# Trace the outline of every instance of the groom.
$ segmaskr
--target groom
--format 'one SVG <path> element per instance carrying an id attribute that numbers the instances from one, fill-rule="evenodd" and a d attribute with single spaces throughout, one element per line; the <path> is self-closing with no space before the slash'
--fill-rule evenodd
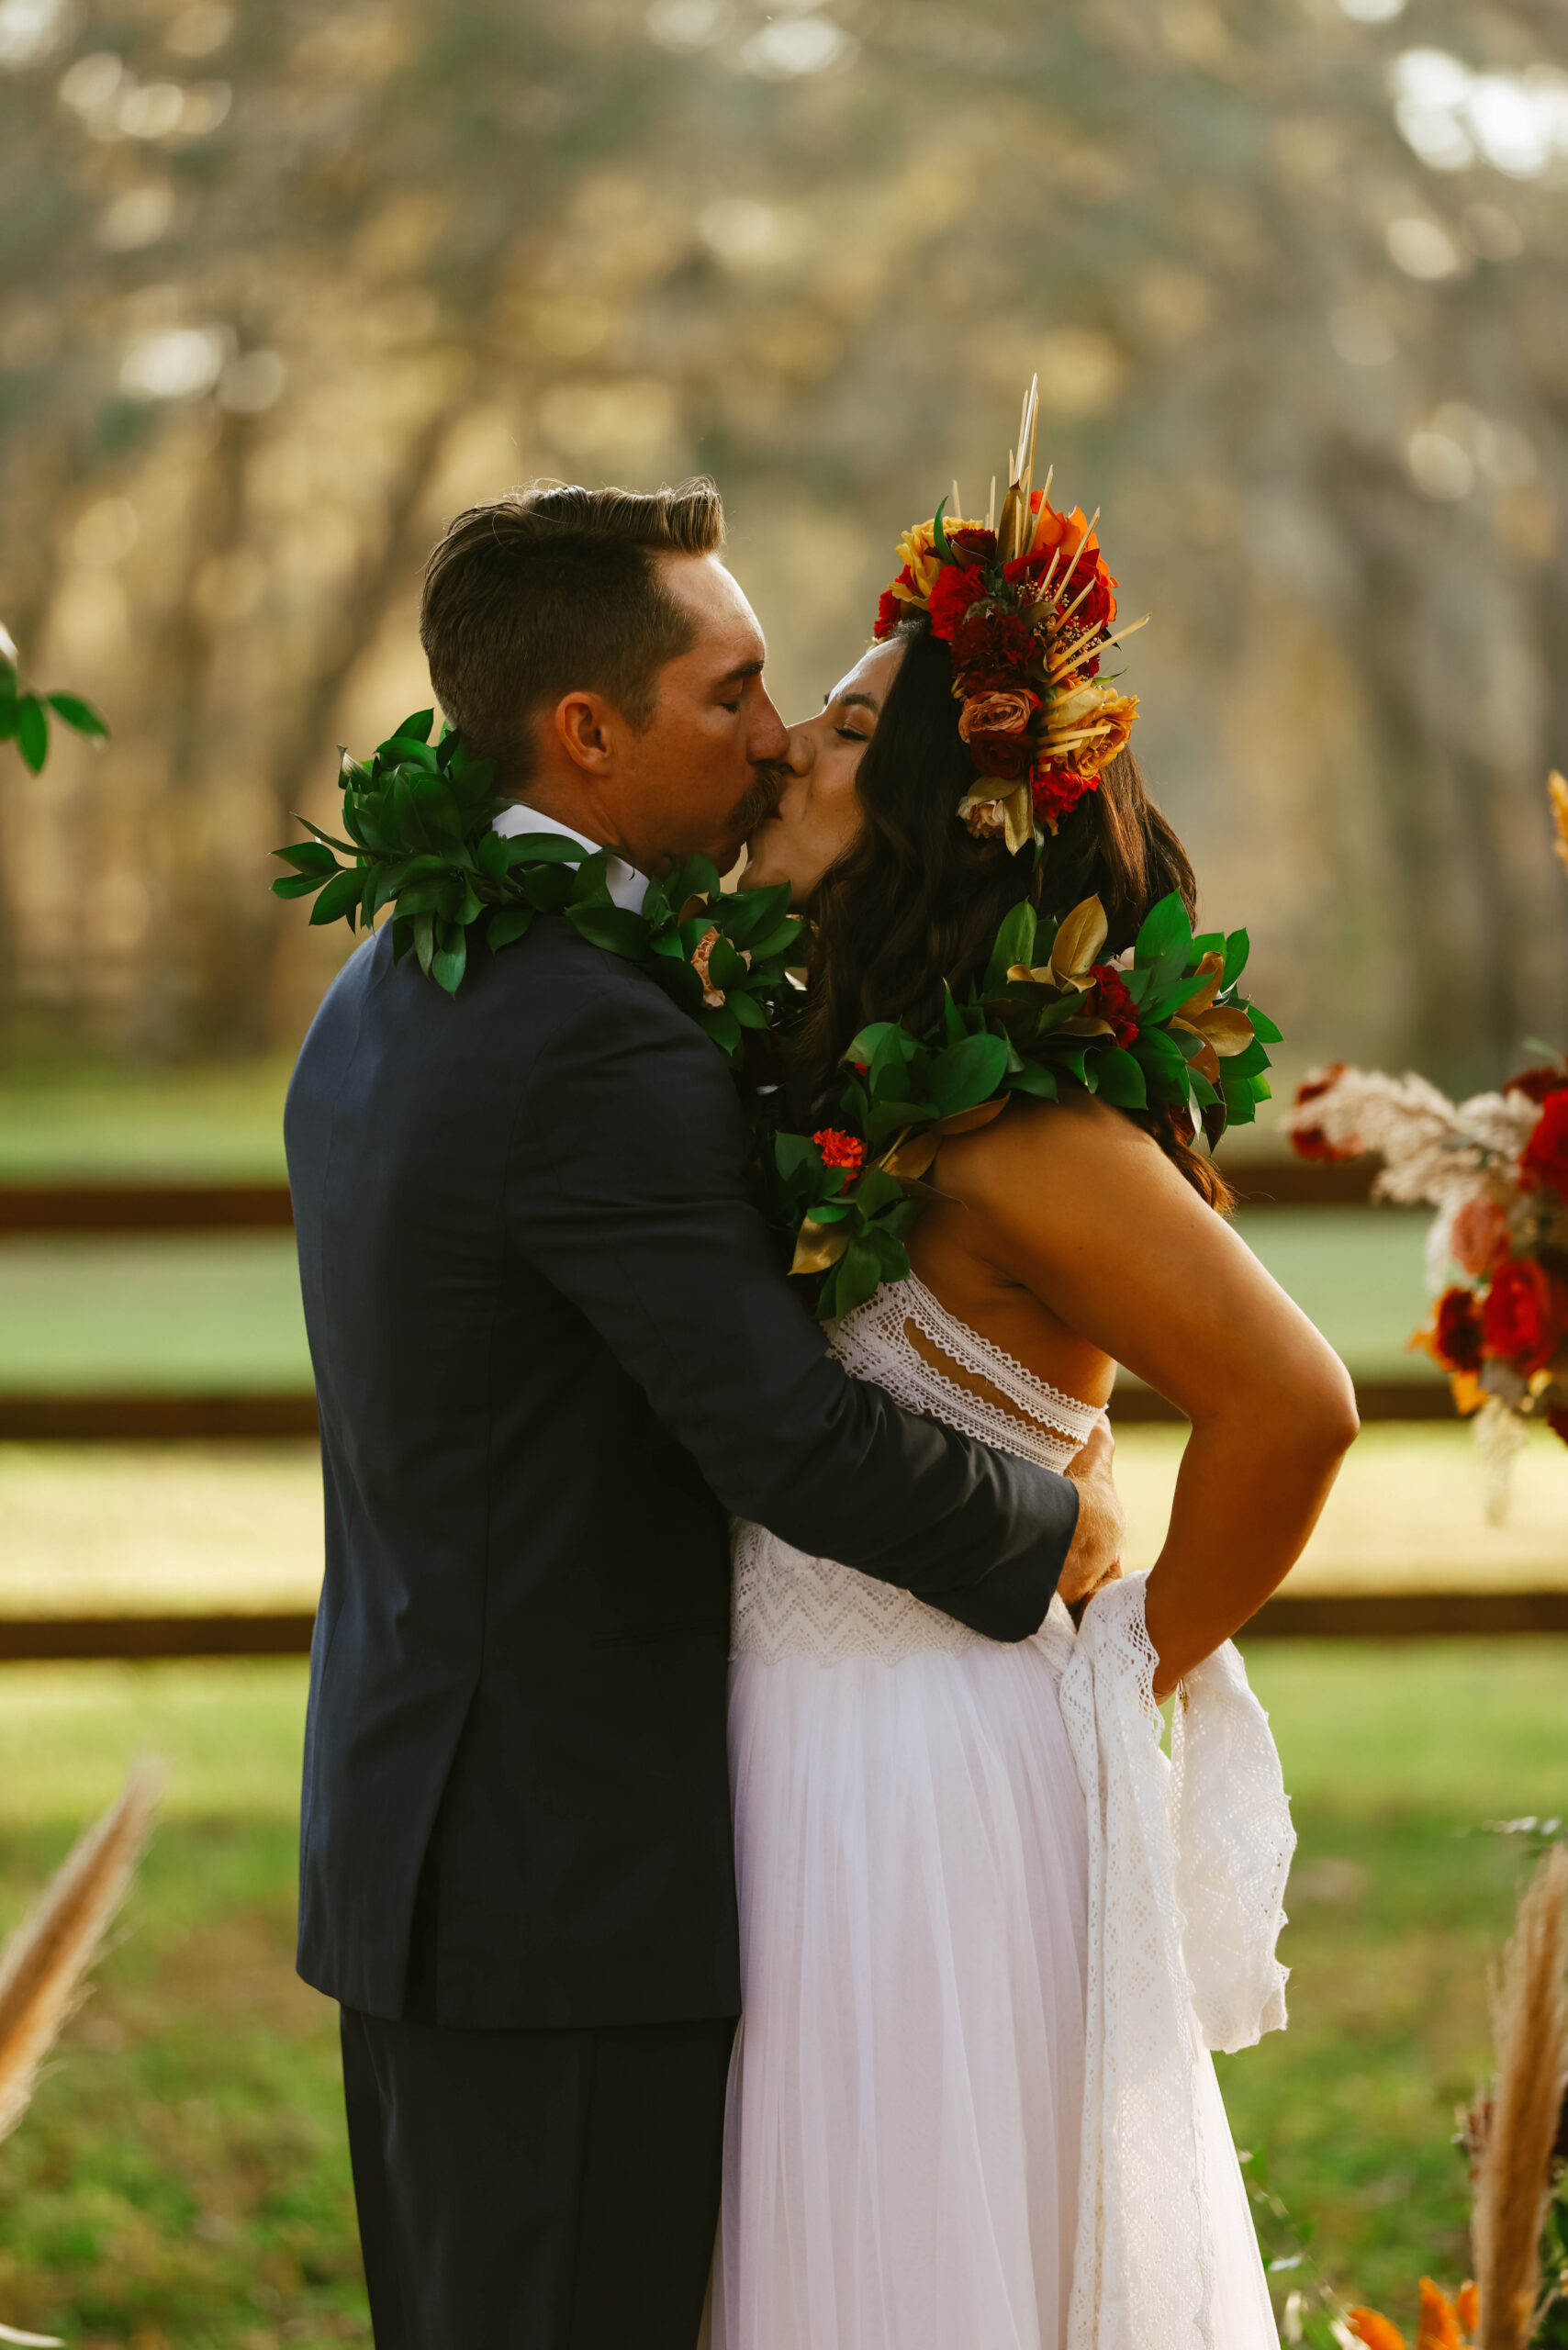
<path id="1" fill-rule="evenodd" d="M 358 949 L 329 991 L 300 1054 L 285 1119 L 305 1304 L 320 1405 L 327 1570 L 312 1654 L 302 1815 L 299 1972 L 341 2004 L 349 2139 L 378 2350 L 692 2350 L 715 2226 L 725 2077 L 740 1994 L 725 1743 L 729 1513 L 910 1591 L 991 1638 L 1017 1641 L 1040 1625 L 1053 1592 L 1092 1588 L 1117 1548 L 1105 1442 L 1076 1464 L 1077 1484 L 900 1412 L 879 1388 L 848 1380 L 780 1278 L 749 1195 L 737 1102 L 719 1053 L 647 977 L 551 917 L 474 971 L 455 1002 L 390 949 L 389 924 Z M 650 496 L 543 487 L 460 516 L 431 558 L 420 628 L 440 703 L 520 802 L 500 826 L 623 846 L 611 888 L 630 906 L 672 858 L 701 849 L 725 869 L 777 794 L 789 740 L 761 683 L 765 643 L 747 602 L 718 560 L 722 510 L 711 483 Z"/>

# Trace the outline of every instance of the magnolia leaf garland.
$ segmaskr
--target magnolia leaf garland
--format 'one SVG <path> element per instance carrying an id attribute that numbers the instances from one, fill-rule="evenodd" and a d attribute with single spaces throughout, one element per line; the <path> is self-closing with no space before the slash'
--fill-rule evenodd
<path id="1" fill-rule="evenodd" d="M 1238 992 L 1249 946 L 1246 931 L 1194 934 L 1181 898 L 1173 892 L 1148 912 L 1126 966 L 1101 962 L 1108 924 L 1098 897 L 1081 902 L 1058 922 L 1040 921 L 1027 901 L 1014 908 L 1000 927 L 985 974 L 958 999 L 947 993 L 942 1023 L 918 1039 L 899 1023 L 875 1023 L 859 1032 L 844 1058 L 851 1074 L 839 1105 L 844 1125 L 812 1135 L 777 1134 L 773 1147 L 783 1226 L 796 1237 L 790 1272 L 819 1282 L 815 1309 L 823 1319 L 838 1318 L 910 1269 L 903 1237 L 931 1191 L 924 1179 L 944 1137 L 973 1129 L 999 1114 L 1014 1093 L 1055 1101 L 1063 1091 L 1084 1090 L 1126 1109 L 1183 1108 L 1215 1139 L 1225 1125 L 1249 1123 L 1269 1093 L 1267 1045 L 1280 1041 L 1277 1026 Z"/>
<path id="2" fill-rule="evenodd" d="M 739 1058 L 745 1032 L 770 1029 L 769 1000 L 785 986 L 785 965 L 797 957 L 803 924 L 789 913 L 789 888 L 725 894 L 711 861 L 696 856 L 666 879 L 650 881 L 641 913 L 614 904 L 607 883 L 610 849 L 586 856 L 579 844 L 556 833 L 505 836 L 494 831 L 495 817 L 514 803 L 495 792 L 493 765 L 472 755 L 451 728 L 431 744 L 432 711 L 407 719 L 367 765 L 342 755 L 343 841 L 300 818 L 313 837 L 274 853 L 296 870 L 271 885 L 280 898 L 315 896 L 310 923 L 371 926 L 390 907 L 395 959 L 413 951 L 423 971 L 455 997 L 479 944 L 493 953 L 522 938 L 541 913 L 560 914 L 589 943 L 634 962 L 649 973 L 732 1060 Z"/>
<path id="3" fill-rule="evenodd" d="M 1000 1114 L 1015 1093 L 1055 1101 L 1063 1090 L 1090 1091 L 1125 1110 L 1185 1109 L 1214 1142 L 1227 1123 L 1249 1123 L 1270 1091 L 1264 1072 L 1279 1029 L 1238 991 L 1249 947 L 1246 932 L 1195 934 L 1175 892 L 1149 910 L 1129 957 L 1102 961 L 1109 927 L 1098 897 L 1052 921 L 1022 901 L 1001 923 L 985 971 L 958 997 L 947 991 L 942 1021 L 920 1037 L 897 1022 L 871 1023 L 848 1046 L 839 1125 L 805 1135 L 780 1130 L 777 1088 L 750 1087 L 748 1107 L 766 1206 L 792 1250 L 789 1271 L 813 1285 L 819 1318 L 835 1319 L 911 1270 L 904 1237 L 924 1203 L 940 1196 L 924 1181 L 945 1137 L 974 1130 Z M 342 755 L 344 841 L 306 822 L 311 838 L 274 853 L 294 869 L 272 886 L 281 898 L 315 897 L 311 923 L 371 926 L 390 907 L 396 958 L 413 951 L 423 972 L 455 997 L 478 944 L 494 953 L 524 936 L 541 912 L 562 916 L 588 942 L 633 962 L 659 983 L 742 1073 L 748 1030 L 776 1076 L 783 997 L 805 926 L 788 912 L 789 887 L 725 893 L 711 861 L 694 856 L 668 879 L 651 881 L 641 914 L 614 905 L 606 880 L 610 849 L 589 856 L 562 834 L 499 835 L 493 821 L 510 802 L 495 793 L 492 767 L 470 755 L 452 729 L 431 744 L 432 711 L 409 718 L 366 765 Z"/>

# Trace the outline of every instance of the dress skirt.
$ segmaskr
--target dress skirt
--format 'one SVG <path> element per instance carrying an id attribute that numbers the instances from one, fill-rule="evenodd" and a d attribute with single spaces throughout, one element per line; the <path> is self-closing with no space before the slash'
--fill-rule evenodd
<path id="1" fill-rule="evenodd" d="M 730 1732 L 740 1901 L 744 2016 L 730 2074 L 722 2216 L 711 2311 L 715 2350 L 1057 2350 L 1066 2334 L 1077 2212 L 1084 2082 L 1088 1842 L 1083 1793 L 1062 1724 L 1054 1661 L 1041 1639 L 899 1658 L 736 1655 L 731 1667 Z"/>

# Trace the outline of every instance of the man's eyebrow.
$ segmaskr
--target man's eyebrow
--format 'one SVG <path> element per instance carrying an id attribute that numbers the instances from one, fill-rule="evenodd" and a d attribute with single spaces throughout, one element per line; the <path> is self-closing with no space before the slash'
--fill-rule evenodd
<path id="1" fill-rule="evenodd" d="M 765 666 L 764 658 L 757 657 L 737 665 L 718 680 L 720 687 L 741 683 L 749 678 L 761 675 Z"/>
<path id="2" fill-rule="evenodd" d="M 852 692 L 840 695 L 823 694 L 823 709 L 835 700 L 845 707 L 863 707 L 879 716 L 880 705 L 877 699 L 866 693 Z"/>

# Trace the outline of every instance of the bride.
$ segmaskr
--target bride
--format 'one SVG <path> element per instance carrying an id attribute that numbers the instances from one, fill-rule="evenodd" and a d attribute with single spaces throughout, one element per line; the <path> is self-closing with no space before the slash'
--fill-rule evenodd
<path id="1" fill-rule="evenodd" d="M 1284 2018 L 1274 1944 L 1292 1839 L 1271 1742 L 1228 1640 L 1297 1559 L 1357 1427 L 1347 1373 L 1315 1329 L 1226 1225 L 1224 1180 L 1191 1149 L 1180 1113 L 1125 1113 L 1085 1095 L 1054 1104 L 1017 1098 L 994 1124 L 944 1142 L 910 1247 L 913 1278 L 884 1287 L 832 1330 L 839 1357 L 907 1405 L 1060 1468 L 1103 1416 L 1120 1362 L 1191 1420 L 1165 1542 L 1151 1572 L 1108 1586 L 1076 1627 L 1058 1597 L 1038 1635 L 1016 1647 L 989 1642 L 896 1589 L 738 1528 L 730 1730 L 743 1950 L 744 2018 L 732 2066 L 711 2325 L 716 2350 L 1250 2350 L 1277 2340 L 1244 2190 L 1207 2049 L 1245 2044 Z M 810 1126 L 832 1125 L 847 1043 L 872 1019 L 925 1027 L 983 962 L 1002 915 L 1025 896 L 1056 917 L 1097 894 L 1109 920 L 1106 959 L 1130 945 L 1148 907 L 1174 889 L 1193 911 L 1193 867 L 1125 748 L 1022 854 L 994 812 L 1012 783 L 990 781 L 961 732 L 951 643 L 932 626 L 919 533 L 877 643 L 790 738 L 789 786 L 750 845 L 747 885 L 785 882 L 815 924 L 814 963 L 792 1074 Z M 1159 1752 L 1152 1700 L 1179 1690 L 1174 1774 Z"/>

